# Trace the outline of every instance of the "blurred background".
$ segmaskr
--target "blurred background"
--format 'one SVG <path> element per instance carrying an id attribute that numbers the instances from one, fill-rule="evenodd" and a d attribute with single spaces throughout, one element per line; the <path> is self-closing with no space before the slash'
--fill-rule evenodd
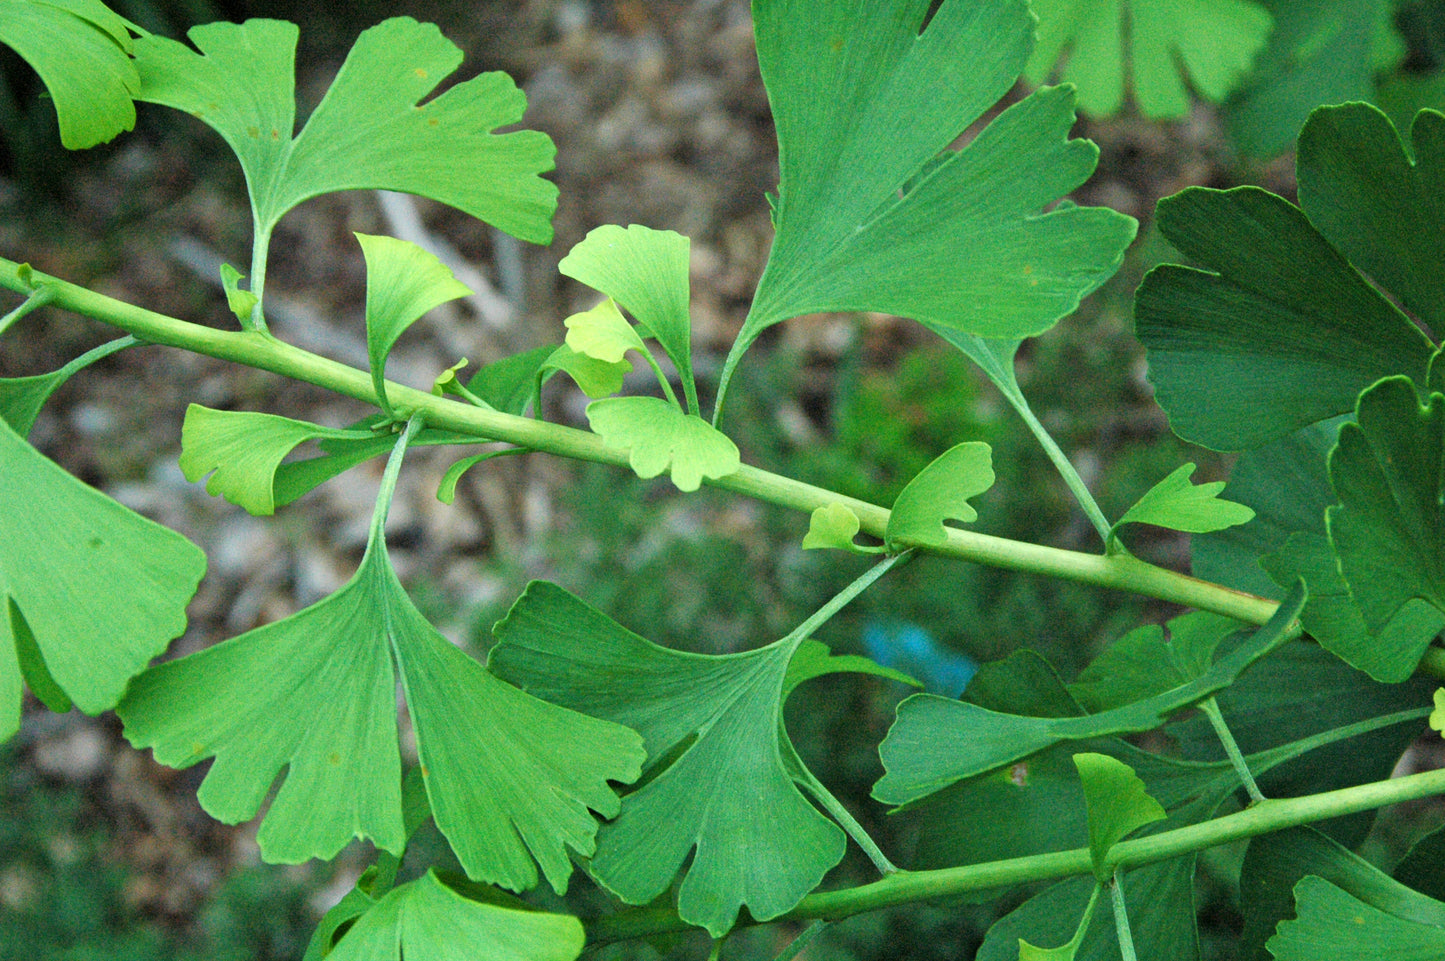
<path id="1" fill-rule="evenodd" d="M 610 222 L 676 230 L 690 236 L 694 343 L 703 380 L 715 371 L 743 317 L 772 236 L 763 192 L 777 188 L 776 145 L 744 0 L 511 0 L 507 2 L 119 0 L 114 8 L 144 28 L 178 37 L 193 23 L 269 15 L 297 21 L 300 116 L 317 102 L 359 31 L 393 14 L 435 21 L 467 54 L 453 81 L 499 68 L 528 93 L 527 125 L 548 132 L 558 144 L 556 241 L 549 249 L 525 245 L 435 203 L 361 192 L 318 199 L 287 215 L 273 239 L 267 313 L 279 337 L 364 367 L 364 268 L 352 231 L 401 235 L 435 249 L 479 295 L 438 310 L 408 333 L 388 367 L 393 378 L 420 387 L 464 356 L 478 363 L 562 339 L 562 318 L 595 298 L 557 275 L 556 262 L 593 227 Z M 409 459 L 388 529 L 397 567 L 422 608 L 449 637 L 483 655 L 494 623 L 531 578 L 553 579 L 656 642 L 705 653 L 745 650 L 781 636 L 862 569 L 858 560 L 799 550 L 807 517 L 706 491 L 690 495 L 607 468 L 530 457 L 501 459 L 469 471 L 450 507 L 434 497 L 452 453 L 426 448 Z M 1073 199 L 1113 207 L 1141 220 L 1140 238 L 1116 279 L 1018 357 L 1022 389 L 1112 517 L 1186 459 L 1201 464 L 1196 482 L 1225 477 L 1227 461 L 1174 439 L 1152 399 L 1141 351 L 1131 335 L 1131 292 L 1147 268 L 1173 255 L 1149 226 L 1155 200 L 1190 185 L 1260 184 L 1293 198 L 1291 142 L 1310 106 L 1366 97 L 1405 117 L 1419 104 L 1445 104 L 1445 3 L 1377 0 L 1272 0 L 1275 28 L 1245 84 L 1223 105 L 1196 101 L 1183 118 L 1083 117 L 1075 131 L 1100 145 L 1099 172 Z M 202 768 L 171 772 L 124 744 L 113 716 L 51 715 L 31 703 L 20 736 L 0 748 L 0 959 L 277 961 L 299 958 L 318 916 L 352 885 L 371 854 L 358 845 L 331 863 L 279 868 L 260 863 L 252 825 L 216 825 L 195 803 Z M 359 405 L 263 374 L 149 346 L 120 353 L 66 384 L 41 416 L 31 441 L 73 473 L 202 545 L 212 565 L 172 654 L 188 653 L 291 613 L 343 585 L 360 558 L 381 464 L 354 469 L 273 518 L 253 518 L 184 481 L 176 464 L 185 403 L 270 412 L 341 426 L 364 414 Z M 806 317 L 769 330 L 740 370 L 727 426 L 750 463 L 883 504 L 943 449 L 966 439 L 992 444 L 998 484 L 977 501 L 982 531 L 1074 549 L 1097 550 L 1097 538 L 1019 419 L 970 362 L 919 327 L 887 316 Z M 249 214 L 239 169 L 217 136 L 179 112 L 143 106 L 137 131 L 81 155 L 60 148 L 51 107 L 25 63 L 0 49 L 0 253 L 110 295 L 199 323 L 229 323 L 217 265 L 249 263 Z M 1045 653 L 1067 678 L 1128 627 L 1177 613 L 1158 603 L 955 563 L 919 559 L 832 621 L 824 637 L 838 651 L 871 653 L 954 695 L 974 666 L 1026 645 Z M 881 772 L 875 749 L 904 690 L 877 679 L 848 676 L 819 679 L 789 701 L 788 727 L 807 762 L 900 861 L 917 842 L 907 818 L 887 818 L 866 794 Z M 833 927 L 808 958 L 969 958 L 998 906 L 945 904 L 874 913 Z M 111 335 L 99 325 L 50 310 L 30 317 L 4 340 L 0 377 L 49 371 Z M 1204 863 L 1200 894 L 1223 958 L 1237 920 L 1228 853 Z M 1184 536 L 1144 531 L 1131 546 L 1153 562 L 1188 569 Z M 770 927 L 738 936 L 724 956 L 770 958 L 797 932 Z M 607 948 L 606 958 L 705 957 L 706 941 Z M 546 395 L 549 417 L 581 425 L 584 399 L 553 386 Z M 568 909 L 598 910 L 605 902 L 579 880 Z M 833 880 L 868 880 L 870 867 L 851 854 Z M 437 837 L 421 837 L 415 861 L 448 857 Z"/>

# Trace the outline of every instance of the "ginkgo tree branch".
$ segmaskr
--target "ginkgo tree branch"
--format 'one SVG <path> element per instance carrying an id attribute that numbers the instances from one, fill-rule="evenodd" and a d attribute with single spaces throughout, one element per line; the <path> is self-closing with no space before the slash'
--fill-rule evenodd
<path id="1" fill-rule="evenodd" d="M 0 257 L 0 286 L 31 297 L 43 289 L 50 304 L 122 329 L 149 343 L 178 348 L 302 381 L 380 407 L 371 374 L 288 344 L 267 332 L 219 330 L 157 313 L 32 270 L 17 262 Z M 1125 554 L 1090 554 L 951 528 L 944 542 L 926 547 L 927 553 L 1139 594 L 1255 624 L 1265 624 L 1278 608 L 1277 602 L 1178 573 Z M 569 458 L 628 467 L 627 451 L 607 447 L 596 434 L 537 419 L 504 414 L 388 382 L 386 392 L 399 418 L 423 412 L 427 425 Z M 856 513 L 862 533 L 881 538 L 887 529 L 889 509 L 745 464 L 732 474 L 709 482 L 712 486 L 807 513 L 837 502 Z M 1431 651 L 1421 663 L 1422 669 L 1445 679 L 1445 651 Z"/>
<path id="2" fill-rule="evenodd" d="M 1238 812 L 1200 823 L 1116 844 L 1108 853 L 1109 871 L 1131 869 L 1296 826 L 1445 793 L 1445 770 L 1437 770 L 1296 798 L 1267 800 Z M 934 870 L 902 871 L 865 885 L 811 894 L 779 920 L 841 919 L 873 910 L 1093 873 L 1090 850 L 1084 848 Z M 651 907 L 621 912 L 597 919 L 588 924 L 588 944 L 595 945 L 691 930 L 671 909 Z"/>

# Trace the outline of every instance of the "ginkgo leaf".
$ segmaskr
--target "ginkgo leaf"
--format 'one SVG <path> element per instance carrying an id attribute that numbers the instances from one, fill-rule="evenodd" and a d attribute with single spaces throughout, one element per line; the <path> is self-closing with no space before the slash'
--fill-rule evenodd
<path id="1" fill-rule="evenodd" d="M 558 271 L 604 294 L 630 312 L 637 322 L 657 340 L 678 370 L 690 413 L 699 413 L 691 355 L 689 264 L 689 239 L 675 232 L 654 230 L 637 224 L 628 226 L 604 225 L 593 230 L 558 263 Z"/>
<path id="2" fill-rule="evenodd" d="M 25 442 L 7 423 L 0 421 L 0 574 L 0 714 L 0 742 L 17 732 L 21 715 L 22 678 L 51 705 L 70 701 L 91 715 L 114 707 L 131 678 L 186 628 L 185 609 L 205 570 L 205 555 L 183 537 L 140 516 L 68 474 Z"/>
<path id="3" fill-rule="evenodd" d="M 140 342 L 134 336 L 126 336 L 105 343 L 74 359 L 57 370 L 45 374 L 13 378 L 0 378 L 0 419 L 6 422 L 21 437 L 27 437 L 41 409 L 56 389 L 79 371 L 101 359 Z"/>
<path id="4" fill-rule="evenodd" d="M 621 390 L 626 374 L 632 370 L 632 362 L 625 357 L 614 364 L 578 352 L 564 343 L 551 352 L 541 367 L 544 376 L 553 371 L 559 371 L 567 374 L 589 398 L 596 399 L 607 397 Z"/>
<path id="5" fill-rule="evenodd" d="M 1150 796 L 1143 782 L 1127 764 L 1107 755 L 1091 752 L 1072 755 L 1081 779 L 1088 816 L 1090 854 L 1096 878 L 1101 882 L 1108 881 L 1112 874 L 1107 865 L 1107 854 L 1116 843 L 1142 826 L 1166 818 L 1166 812 L 1156 799 Z"/>
<path id="6" fill-rule="evenodd" d="M 977 519 L 977 512 L 966 500 L 987 491 L 993 484 L 995 477 L 991 464 L 991 447 L 983 442 L 965 442 L 954 447 L 938 457 L 913 478 L 898 496 L 891 511 L 884 538 L 890 549 L 912 546 L 932 546 L 946 542 L 948 529 L 945 521 L 956 520 L 968 523 Z"/>
<path id="7" fill-rule="evenodd" d="M 1211 532 L 1246 523 L 1255 516 L 1251 508 L 1218 497 L 1225 485 L 1222 481 L 1196 485 L 1189 483 L 1196 465 L 1187 462 L 1157 483 L 1138 500 L 1110 529 L 1110 544 L 1117 543 L 1117 531 L 1127 523 L 1141 523 L 1194 533 Z"/>
<path id="8" fill-rule="evenodd" d="M 1062 52 L 1067 57 L 1060 79 L 1077 85 L 1079 108 L 1093 115 L 1111 115 L 1122 107 L 1126 73 L 1132 82 L 1134 98 L 1141 113 L 1150 118 L 1185 117 L 1190 104 L 1185 79 L 1206 99 L 1220 102 L 1244 76 L 1269 37 L 1273 19 L 1267 10 L 1250 0 L 1033 0 L 1032 6 L 1039 19 L 1039 41 L 1024 73 L 1036 84 L 1051 75 Z M 1122 24 L 1128 19 L 1127 41 Z"/>
<path id="9" fill-rule="evenodd" d="M 632 727 L 645 738 L 649 765 L 665 765 L 640 788 L 627 795 L 617 818 L 603 828 L 589 869 L 599 881 L 629 904 L 648 903 L 667 889 L 691 852 L 692 858 L 677 894 L 681 918 L 720 936 L 730 928 L 743 905 L 757 921 L 771 919 L 794 907 L 844 855 L 844 833 L 802 795 L 786 767 L 781 715 L 784 686 L 797 640 L 786 640 L 747 653 L 713 656 L 679 652 L 653 645 L 555 585 L 534 582 L 495 629 L 499 641 L 488 659 L 492 670 L 546 700 Z"/>
<path id="10" fill-rule="evenodd" d="M 1339 560 L 1339 566 L 1371 634 L 1379 634 L 1408 605 L 1426 604 L 1445 615 L 1445 430 L 1445 395 L 1433 392 L 1422 407 L 1410 378 L 1397 377 L 1384 380 L 1360 395 L 1355 423 L 1344 424 L 1329 462 L 1330 479 L 1341 503 L 1327 510 L 1329 536 Z"/>
<path id="11" fill-rule="evenodd" d="M 195 483 L 208 474 L 212 475 L 205 488 L 211 495 L 220 496 L 258 516 L 274 514 L 276 503 L 274 491 L 275 476 L 282 460 L 304 441 L 321 439 L 374 441 L 369 448 L 391 449 L 395 438 L 373 438 L 366 432 L 336 429 L 265 413 L 214 410 L 194 403 L 188 406 L 182 428 L 182 452 L 179 464 L 187 480 Z"/>
<path id="12" fill-rule="evenodd" d="M 1394 961 L 1433 961 L 1445 955 L 1445 928 L 1388 913 L 1355 897 L 1329 881 L 1315 876 L 1306 876 L 1295 887 L 1296 917 L 1280 921 L 1276 934 L 1266 944 L 1276 961 L 1357 961 L 1361 958 L 1380 957 L 1381 946 L 1388 946 L 1388 956 Z"/>
<path id="13" fill-rule="evenodd" d="M 136 115 L 133 101 L 142 84 L 131 56 L 133 42 L 125 21 L 98 0 L 13 0 L 0 6 L 0 42 L 13 49 L 36 70 L 45 84 L 56 109 L 62 144 L 69 149 L 85 149 L 104 142 L 134 127 Z"/>
<path id="14" fill-rule="evenodd" d="M 809 529 L 801 544 L 803 549 L 840 549 L 855 553 L 879 553 L 883 548 L 860 546 L 853 541 L 860 529 L 860 521 L 856 513 L 842 503 L 834 502 L 814 510 L 810 516 Z"/>
<path id="15" fill-rule="evenodd" d="M 616 365 L 622 362 L 624 354 L 630 350 L 645 352 L 646 346 L 634 328 L 622 315 L 614 301 L 609 297 L 590 309 L 570 316 L 563 321 L 567 330 L 566 345 L 577 353 L 608 364 Z"/>
<path id="16" fill-rule="evenodd" d="M 368 356 L 374 387 L 383 409 L 392 412 L 385 390 L 385 360 L 400 335 L 424 314 L 445 302 L 470 295 L 471 291 L 435 255 L 413 243 L 395 238 L 355 233 L 362 248 L 367 268 L 366 321 Z"/>
<path id="17" fill-rule="evenodd" d="M 962 779 L 1002 767 L 1051 746 L 1068 741 L 1149 730 L 1159 726 L 1168 716 L 1225 688 L 1257 660 L 1279 646 L 1290 635 L 1286 632 L 1304 604 L 1304 591 L 1298 587 L 1270 620 L 1193 680 L 1141 700 L 1097 713 L 1078 717 L 1029 717 L 992 711 L 970 703 L 927 694 L 912 695 L 898 706 L 897 718 L 880 748 L 885 774 L 874 787 L 873 796 L 884 803 L 902 805 L 930 795 Z"/>
<path id="18" fill-rule="evenodd" d="M 526 100 L 509 77 L 499 72 L 486 73 L 454 85 L 439 96 L 420 102 L 461 63 L 464 55 L 433 26 L 400 16 L 363 31 L 300 135 L 295 135 L 295 25 L 273 20 L 206 24 L 187 32 L 196 49 L 153 34 L 135 41 L 134 51 L 142 83 L 139 99 L 185 110 L 219 132 L 240 159 L 251 193 L 258 234 L 266 236 L 285 212 L 307 199 L 327 192 L 355 189 L 389 189 L 424 196 L 458 208 L 526 241 L 549 243 L 557 189 L 539 175 L 552 168 L 555 149 L 547 135 L 527 130 L 496 134 L 495 129 L 520 121 Z"/>
<path id="19" fill-rule="evenodd" d="M 1435 690 L 1433 697 L 1434 708 L 1429 718 L 1429 726 L 1445 736 L 1445 688 Z"/>
<path id="20" fill-rule="evenodd" d="M 1215 651 L 1223 640 L 1243 625 L 1231 619 L 1205 612 L 1192 612 L 1172 619 L 1167 623 L 1168 635 L 1157 625 L 1146 625 L 1131 631 L 1110 644 L 1084 668 L 1074 682 L 1067 686 L 1070 695 L 1092 714 L 1110 710 L 1151 697 L 1194 680 L 1208 671 Z"/>
<path id="21" fill-rule="evenodd" d="M 381 533 L 403 454 L 416 422 L 398 439 L 382 483 L 365 556 L 352 580 L 331 596 L 286 618 L 190 656 L 156 666 L 134 681 L 118 711 L 132 745 L 153 748 L 159 761 L 182 768 L 215 756 L 198 795 L 204 809 L 231 824 L 253 817 L 283 766 L 287 772 L 257 835 L 267 860 L 295 863 L 314 857 L 330 858 L 354 837 L 364 837 L 397 854 L 405 843 L 395 690 L 398 673 L 411 715 L 428 799 L 437 824 L 471 877 L 521 891 L 537 882 L 537 861 L 555 890 L 564 891 L 571 866 L 566 849 L 592 854 L 596 823 L 588 808 L 610 817 L 619 803 L 607 782 L 633 780 L 643 755 L 636 733 L 538 700 L 498 680 L 437 632 L 413 606 L 391 567 Z"/>
<path id="22" fill-rule="evenodd" d="M 530 909 L 525 906 L 508 907 L 466 897 L 440 879 L 433 869 L 418 879 L 395 888 L 369 907 L 326 956 L 329 961 L 399 961 L 423 958 L 432 961 L 574 961 L 581 953 L 586 938 L 581 923 L 574 917 Z"/>
<path id="23" fill-rule="evenodd" d="M 740 453 L 732 440 L 696 415 L 684 413 L 674 405 L 656 397 L 632 396 L 593 401 L 586 410 L 590 425 L 608 447 L 628 451 L 630 466 L 638 476 L 648 480 L 668 470 L 674 486 L 683 491 L 696 491 L 704 478 L 718 479 L 736 472 L 740 465 Z"/>
<path id="24" fill-rule="evenodd" d="M 1445 175 L 1444 116 L 1424 112 L 1416 122 L 1413 165 L 1386 118 L 1369 105 L 1353 104 L 1316 110 L 1302 135 L 1299 170 L 1303 210 L 1254 186 L 1222 191 L 1192 188 L 1160 202 L 1157 221 L 1165 238 L 1203 270 L 1167 264 L 1148 273 L 1136 297 L 1136 333 L 1149 351 L 1150 377 L 1173 430 L 1183 438 L 1217 449 L 1251 449 L 1306 425 L 1352 410 L 1359 391 L 1385 376 L 1404 373 L 1422 383 L 1433 346 L 1415 323 L 1361 274 L 1381 283 L 1398 278 L 1404 287 L 1417 292 L 1442 255 L 1420 238 L 1445 233 L 1445 210 L 1425 199 Z M 1356 168 L 1381 171 L 1390 187 L 1367 204 L 1357 176 L 1344 173 Z M 1438 293 L 1411 307 L 1438 315 L 1445 301 Z M 1366 265 L 1398 257 L 1402 265 L 1376 277 Z M 1361 240 L 1341 240 L 1347 229 L 1359 233 Z"/>
<path id="25" fill-rule="evenodd" d="M 721 394 L 742 354 L 765 327 L 804 314 L 828 311 L 882 311 L 990 337 L 1023 337 L 1043 332 L 1116 271 L 1136 228 L 1133 220 L 1110 210 L 1070 206 L 1043 210 L 1084 181 L 1094 169 L 1098 152 L 1091 143 L 1067 138 L 1074 119 L 1071 93 L 1063 88 L 1044 90 L 1008 108 L 961 150 L 949 150 L 959 135 L 1010 89 L 1028 57 L 1034 21 L 1024 0 L 980 4 L 959 0 L 890 0 L 880 7 L 849 0 L 766 0 L 754 8 L 759 61 L 778 133 L 781 176 L 774 217 L 777 234 L 753 304 L 721 374 Z"/>
<path id="26" fill-rule="evenodd" d="M 809 680 L 834 673 L 858 673 L 876 676 L 899 682 L 915 688 L 923 687 L 922 683 L 904 672 L 879 664 L 870 658 L 857 655 L 835 655 L 826 644 L 808 638 L 800 644 L 790 661 L 783 685 L 783 696 L 784 700 L 797 687 Z"/>

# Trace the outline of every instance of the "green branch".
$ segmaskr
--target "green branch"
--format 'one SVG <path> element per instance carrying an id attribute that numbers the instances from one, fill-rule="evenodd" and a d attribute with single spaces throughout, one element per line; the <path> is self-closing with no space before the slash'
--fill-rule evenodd
<path id="1" fill-rule="evenodd" d="M 39 283 L 54 291 L 52 304 L 120 328 L 147 342 L 174 347 L 274 373 L 380 406 L 369 372 L 359 370 L 284 343 L 264 331 L 226 331 L 190 323 L 141 308 L 36 272 L 24 278 L 18 264 L 0 257 L 0 286 L 28 294 Z M 1173 572 L 1127 555 L 1095 555 L 1038 545 L 952 528 L 945 543 L 927 549 L 931 553 L 992 566 L 1136 593 L 1256 624 L 1264 624 L 1276 610 L 1278 603 Z M 627 467 L 627 451 L 607 448 L 595 433 L 484 409 L 388 382 L 386 392 L 399 419 L 422 412 L 428 425 L 570 458 Z M 716 487 L 807 513 L 833 503 L 843 503 L 858 516 L 863 533 L 882 539 L 890 512 L 885 508 L 744 464 L 736 473 L 709 483 Z"/>
<path id="2" fill-rule="evenodd" d="M 1291 827 L 1445 793 L 1445 770 L 1437 770 L 1299 798 L 1266 800 L 1240 812 L 1182 828 L 1114 845 L 1106 861 L 1110 872 L 1134 868 Z M 866 912 L 924 901 L 1094 873 L 1089 848 L 1078 849 L 930 871 L 902 871 L 866 885 L 809 895 L 795 908 L 777 920 L 836 920 Z M 597 919 L 588 925 L 589 946 L 691 930 L 673 911 L 663 908 L 642 908 Z"/>

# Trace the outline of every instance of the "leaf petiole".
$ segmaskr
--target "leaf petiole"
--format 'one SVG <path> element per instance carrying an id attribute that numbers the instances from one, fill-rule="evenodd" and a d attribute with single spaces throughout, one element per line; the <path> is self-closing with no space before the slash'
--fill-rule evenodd
<path id="1" fill-rule="evenodd" d="M 54 286 L 47 284 L 40 284 L 31 289 L 25 301 L 5 315 L 0 318 L 0 335 L 2 335 L 15 323 L 31 312 L 51 302 L 57 296 L 58 291 Z"/>
<path id="2" fill-rule="evenodd" d="M 1251 804 L 1266 801 L 1249 768 L 1248 763 L 1226 723 L 1220 710 L 1215 697 L 1211 696 L 1201 701 L 1197 706 L 1205 715 L 1222 743 L 1228 757 L 1239 776 L 1251 799 Z"/>
<path id="3" fill-rule="evenodd" d="M 1123 961 L 1137 961 L 1137 955 L 1134 949 L 1122 884 L 1123 869 L 1120 867 L 1115 869 L 1110 889 L 1119 947 Z"/>
<path id="4" fill-rule="evenodd" d="M 370 529 L 368 543 L 368 551 L 372 544 L 384 544 L 384 527 L 399 476 L 400 470 L 407 448 L 414 437 L 424 427 L 424 416 L 415 412 L 407 421 L 404 429 L 399 435 L 388 460 L 379 489 Z"/>

